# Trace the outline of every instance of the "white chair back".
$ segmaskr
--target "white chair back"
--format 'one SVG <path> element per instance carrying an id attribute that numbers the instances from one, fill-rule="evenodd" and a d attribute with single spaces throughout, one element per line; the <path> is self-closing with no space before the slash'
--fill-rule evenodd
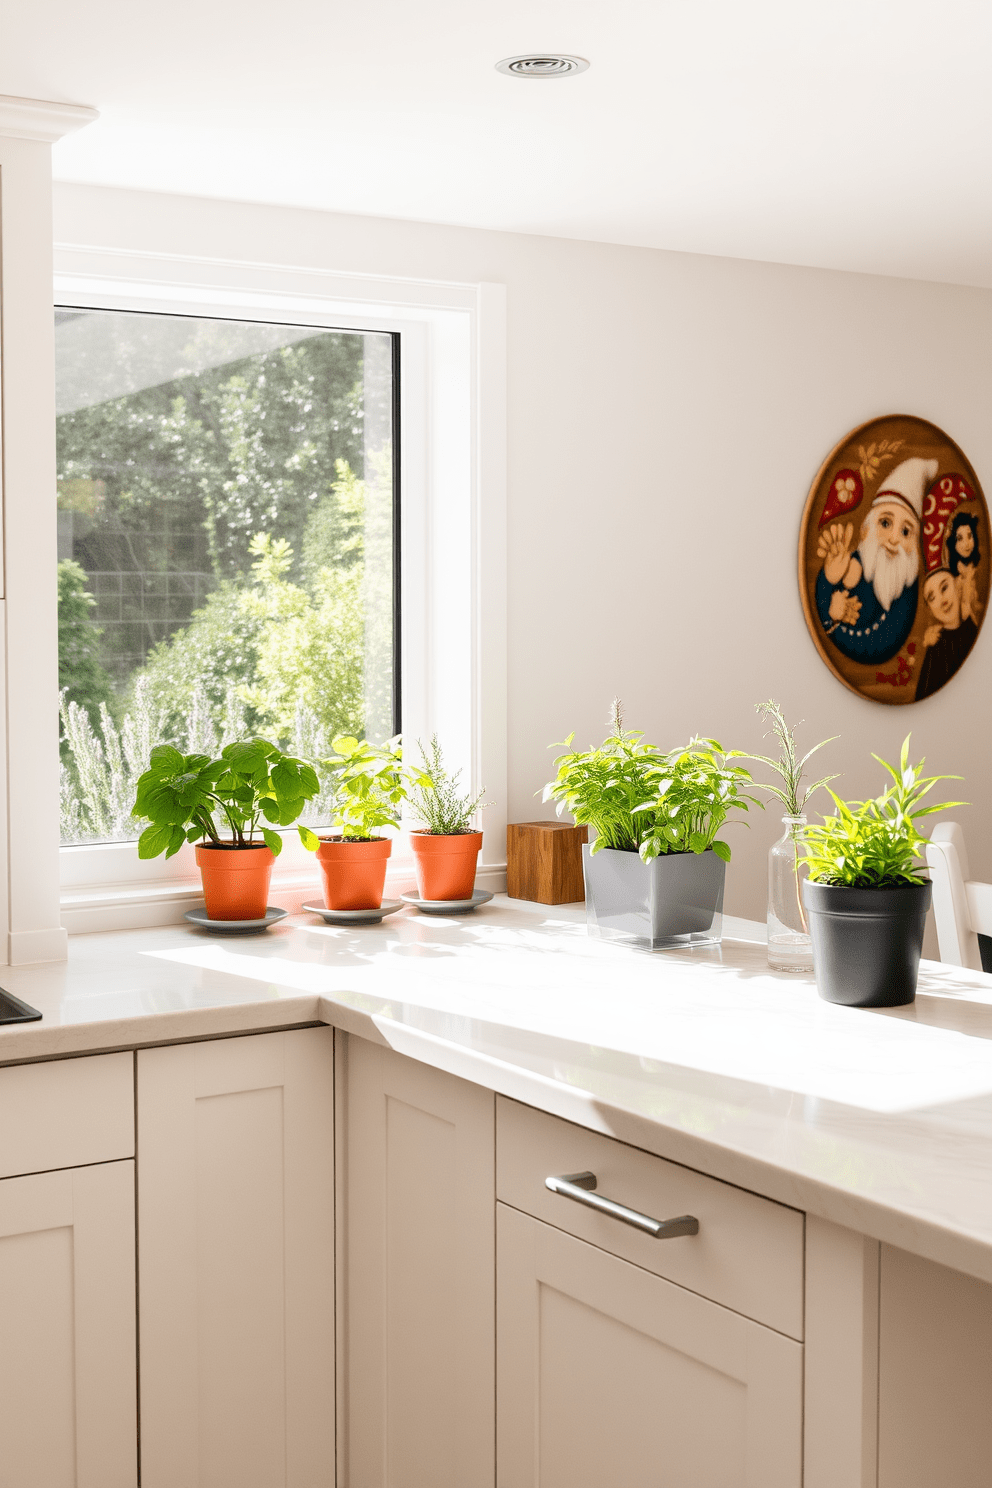
<path id="1" fill-rule="evenodd" d="M 934 828 L 926 853 L 933 889 L 933 908 L 941 962 L 982 971 L 982 958 L 978 935 L 992 936 L 992 884 L 971 881 L 963 830 L 958 823 L 942 822 Z"/>

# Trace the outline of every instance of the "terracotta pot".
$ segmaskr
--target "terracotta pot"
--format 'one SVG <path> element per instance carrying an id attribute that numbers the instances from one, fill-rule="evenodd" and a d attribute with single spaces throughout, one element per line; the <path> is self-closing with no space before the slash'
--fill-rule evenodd
<path id="1" fill-rule="evenodd" d="M 378 908 L 382 902 L 387 864 L 392 845 L 391 839 L 354 840 L 321 838 L 317 856 L 323 879 L 326 908 L 334 910 L 354 910 Z"/>
<path id="2" fill-rule="evenodd" d="M 478 856 L 484 835 L 479 831 L 446 836 L 414 831 L 410 836 L 414 854 L 418 892 L 421 898 L 429 900 L 470 899 L 474 889 Z"/>
<path id="3" fill-rule="evenodd" d="M 267 846 L 240 847 L 197 844 L 195 851 L 196 860 L 200 869 L 206 910 L 209 918 L 219 920 L 263 919 L 267 910 L 270 878 L 275 856 Z"/>

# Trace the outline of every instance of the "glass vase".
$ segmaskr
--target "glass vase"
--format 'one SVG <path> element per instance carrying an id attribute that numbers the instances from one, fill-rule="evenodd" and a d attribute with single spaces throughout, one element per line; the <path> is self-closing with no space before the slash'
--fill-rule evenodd
<path id="1" fill-rule="evenodd" d="M 785 816 L 783 820 L 784 834 L 769 851 L 768 905 L 767 912 L 768 946 L 768 963 L 775 969 L 787 971 L 807 971 L 813 969 L 812 948 L 806 914 L 802 901 L 801 886 L 808 873 L 802 849 L 806 816 Z"/>

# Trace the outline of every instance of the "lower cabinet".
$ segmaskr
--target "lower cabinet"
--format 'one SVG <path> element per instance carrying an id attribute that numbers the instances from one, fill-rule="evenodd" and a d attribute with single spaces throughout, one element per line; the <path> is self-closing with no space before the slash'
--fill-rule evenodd
<path id="1" fill-rule="evenodd" d="M 0 1180 L 0 1488 L 133 1488 L 137 1481 L 135 1321 L 134 1161 L 125 1160 Z"/>
<path id="2" fill-rule="evenodd" d="M 498 1208 L 498 1482 L 501 1488 L 602 1488 L 606 1484 L 685 1484 L 697 1488 L 797 1488 L 802 1480 L 802 1345 L 598 1248 L 499 1203 Z"/>
<path id="3" fill-rule="evenodd" d="M 143 1050 L 137 1060 L 141 1449 L 143 1488 L 329 1488 L 334 1484 L 334 1335 L 333 1032 L 324 1027 Z"/>
<path id="4" fill-rule="evenodd" d="M 141 1483 L 150 1488 L 708 1488 L 987 1488 L 992 1447 L 992 1286 L 534 1109 L 360 1038 L 315 1028 L 146 1049 L 137 1053 L 137 1146 L 131 1053 L 0 1069 L 0 1488 L 136 1488 L 139 1377 Z M 696 1217 L 699 1233 L 654 1239 L 651 1218 Z"/>
<path id="5" fill-rule="evenodd" d="M 497 1100 L 498 1488 L 600 1488 L 607 1483 L 705 1488 L 798 1488 L 803 1480 L 804 1218 L 801 1213 L 500 1096 Z M 653 1224 L 691 1215 L 697 1232 L 656 1239 Z"/>
<path id="6" fill-rule="evenodd" d="M 879 1399 L 878 1404 L 878 1488 L 988 1488 L 992 1474 L 992 1286 L 885 1244 L 880 1253 Z"/>
<path id="7" fill-rule="evenodd" d="M 493 1488 L 495 1368 L 494 1097 L 491 1092 L 363 1040 L 341 1035 L 338 1052 L 340 1217 L 338 1235 L 340 1319 L 339 1488 Z"/>
<path id="8" fill-rule="evenodd" d="M 338 1036 L 339 1488 L 602 1488 L 608 1484 L 685 1484 L 695 1488 L 799 1488 L 803 1477 L 803 1215 L 525 1107 L 367 1041 Z M 650 1213 L 699 1215 L 700 1236 L 659 1242 L 600 1212 L 549 1194 L 544 1177 L 596 1167 L 602 1191 Z"/>

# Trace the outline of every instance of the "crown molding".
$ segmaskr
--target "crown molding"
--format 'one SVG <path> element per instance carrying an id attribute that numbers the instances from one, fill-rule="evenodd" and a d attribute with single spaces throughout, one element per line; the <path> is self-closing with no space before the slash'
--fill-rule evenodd
<path id="1" fill-rule="evenodd" d="M 0 136 L 5 136 L 51 143 L 97 119 L 99 115 L 97 110 L 87 106 L 0 95 Z"/>

